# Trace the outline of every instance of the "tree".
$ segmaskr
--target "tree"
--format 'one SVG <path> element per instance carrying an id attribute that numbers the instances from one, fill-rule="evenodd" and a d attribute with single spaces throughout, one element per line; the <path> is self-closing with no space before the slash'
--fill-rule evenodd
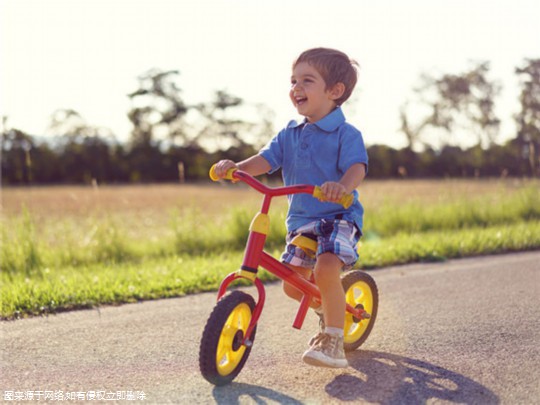
<path id="1" fill-rule="evenodd" d="M 494 101 L 500 90 L 500 86 L 487 78 L 489 67 L 489 62 L 481 62 L 462 74 L 444 74 L 437 78 L 427 75 L 422 75 L 422 84 L 415 92 L 419 98 L 418 107 L 424 111 L 413 125 L 409 116 L 407 102 L 401 109 L 400 114 L 402 131 L 405 135 L 410 148 L 420 143 L 427 144 L 433 144 L 435 140 L 425 138 L 425 129 L 429 127 L 442 130 L 446 135 L 461 130 L 474 133 L 477 145 L 488 147 L 495 141 L 498 132 L 500 121 L 495 115 L 494 106 Z M 439 149 L 449 142 L 439 140 Z"/>
<path id="2" fill-rule="evenodd" d="M 186 142 L 185 123 L 184 119 L 188 109 L 181 96 L 181 91 L 175 81 L 176 76 L 180 74 L 178 70 L 164 71 L 157 69 L 152 69 L 139 76 L 139 88 L 127 96 L 132 100 L 132 107 L 127 116 L 133 125 L 132 136 L 132 144 L 149 145 L 168 139 L 172 142 L 177 141 Z"/>
<path id="3" fill-rule="evenodd" d="M 521 91 L 519 99 L 521 109 L 515 117 L 518 128 L 517 141 L 521 146 L 523 158 L 528 160 L 530 171 L 533 176 L 540 176 L 540 59 L 527 59 L 523 67 L 518 67 L 515 71 L 521 82 Z"/>
<path id="4" fill-rule="evenodd" d="M 397 171 L 396 164 L 396 151 L 387 145 L 373 145 L 368 148 L 368 154 L 370 158 L 369 169 L 369 174 L 370 178 L 390 178 L 396 176 Z"/>
<path id="5" fill-rule="evenodd" d="M 51 118 L 47 132 L 53 135 L 60 135 L 73 138 L 96 137 L 108 138 L 110 140 L 114 140 L 114 135 L 110 129 L 103 127 L 99 127 L 88 124 L 81 114 L 72 109 L 58 109 L 51 114 Z"/>
<path id="6" fill-rule="evenodd" d="M 413 124 L 410 119 L 408 115 L 408 109 L 409 103 L 407 102 L 400 107 L 400 129 L 406 137 L 407 147 L 410 151 L 412 151 L 422 144 L 422 134 L 427 126 L 432 125 L 432 115 L 423 117 L 419 122 Z"/>
<path id="7" fill-rule="evenodd" d="M 57 136 L 58 140 L 56 147 L 62 157 L 62 163 L 58 181 L 79 182 L 89 182 L 93 180 L 101 181 L 114 180 L 115 152 L 117 143 L 112 131 L 106 128 L 89 125 L 86 121 L 77 111 L 70 109 L 59 109 L 52 114 L 48 132 Z"/>
<path id="8" fill-rule="evenodd" d="M 1 162 L 2 166 L 2 181 L 9 183 L 24 183 L 29 184 L 33 182 L 32 157 L 31 153 L 35 147 L 35 141 L 31 136 L 18 129 L 7 129 L 4 119 L 4 129 L 2 133 L 1 152 L 2 158 Z"/>
<path id="9" fill-rule="evenodd" d="M 490 147 L 494 142 L 501 122 L 496 116 L 494 110 L 494 99 L 500 92 L 500 86 L 488 80 L 489 62 L 481 62 L 470 70 L 460 75 L 445 75 L 435 82 L 440 95 L 440 101 L 439 110 L 447 112 L 451 130 L 459 120 L 455 115 L 462 115 L 465 119 L 464 128 L 475 131 L 479 146 Z"/>
<path id="10" fill-rule="evenodd" d="M 273 135 L 273 128 L 272 124 L 273 112 L 263 105 L 248 105 L 240 98 L 224 90 L 217 90 L 214 95 L 214 99 L 207 103 L 202 103 L 196 106 L 199 116 L 194 142 L 210 151 L 221 150 L 226 150 L 230 148 L 242 148 L 249 144 L 259 146 L 262 138 L 265 142 Z M 247 120 L 242 116 L 257 116 L 257 120 Z"/>

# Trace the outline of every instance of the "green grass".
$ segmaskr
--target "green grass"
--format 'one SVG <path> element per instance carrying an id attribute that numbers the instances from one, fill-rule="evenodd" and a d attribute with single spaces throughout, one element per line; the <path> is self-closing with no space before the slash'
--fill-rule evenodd
<path id="1" fill-rule="evenodd" d="M 461 229 L 449 232 L 445 231 L 434 231 L 413 234 L 401 233 L 386 239 L 374 240 L 363 242 L 360 248 L 360 258 L 358 266 L 365 269 L 371 269 L 384 266 L 417 262 L 443 261 L 448 259 L 490 254 L 495 254 L 540 249 L 540 221 L 536 221 L 523 222 L 507 225 L 498 225 L 489 227 Z"/>
<path id="2" fill-rule="evenodd" d="M 135 263 L 109 264 L 105 265 L 95 264 L 80 267 L 46 268 L 32 278 L 22 272 L 7 278 L 3 273 L 1 291 L 2 295 L 1 312 L 3 318 L 9 318 L 48 313 L 79 308 L 89 308 L 104 304 L 117 304 L 157 298 L 175 297 L 193 293 L 215 290 L 225 275 L 237 269 L 243 253 L 235 251 L 228 253 L 212 254 L 208 256 L 174 256 L 163 258 L 151 258 Z M 540 220 L 504 226 L 464 229 L 452 232 L 436 231 L 420 234 L 400 234 L 385 240 L 365 241 L 360 248 L 361 258 L 356 266 L 368 269 L 394 264 L 428 261 L 439 261 L 452 258 L 535 249 L 540 248 Z M 272 275 L 262 270 L 260 274 L 263 281 L 275 279 Z"/>
<path id="3" fill-rule="evenodd" d="M 12 276 L 9 281 L 2 283 L 2 317 L 21 316 L 25 314 L 38 314 L 78 308 L 88 308 L 103 304 L 113 304 L 184 295 L 213 289 L 219 281 L 238 261 L 240 254 L 236 252 L 231 254 L 214 255 L 210 257 L 174 257 L 144 260 L 138 263 L 108 264 L 104 265 L 96 264 L 86 266 L 55 268 L 57 269 L 45 268 L 40 276 L 30 278 L 22 274 Z"/>
<path id="4" fill-rule="evenodd" d="M 90 226 L 82 230 L 75 222 L 57 221 L 51 229 L 38 225 L 29 212 L 3 220 L 1 233 L 1 256 L 2 271 L 0 275 L 1 317 L 7 319 L 80 308 L 177 296 L 216 289 L 225 275 L 237 269 L 241 262 L 242 252 L 253 210 L 240 207 L 211 218 L 204 216 L 200 207 L 190 206 L 170 211 L 168 227 L 159 235 L 133 235 L 121 220 L 112 214 L 104 218 L 90 220 Z M 496 195 L 454 198 L 450 201 L 412 202 L 367 208 L 365 235 L 361 243 L 358 267 L 369 269 L 390 265 L 426 261 L 437 261 L 468 256 L 540 249 L 540 191 L 535 185 Z M 278 254 L 283 244 L 285 210 L 281 207 L 271 213 L 272 226 L 267 245 L 268 249 Z M 262 280 L 274 279 L 268 272 L 261 271 Z"/>
<path id="5" fill-rule="evenodd" d="M 464 197 L 448 202 L 442 202 L 427 205 L 422 202 L 415 202 L 399 205 L 386 203 L 379 207 L 373 208 L 366 216 L 365 227 L 366 233 L 373 233 L 386 238 L 400 232 L 413 233 L 419 233 L 436 230 L 452 230 L 514 223 L 522 221 L 529 221 L 540 220 L 540 190 L 535 187 L 528 187 L 507 195 L 503 194 L 499 195 L 495 198 L 491 196 L 487 197 L 480 196 Z"/>

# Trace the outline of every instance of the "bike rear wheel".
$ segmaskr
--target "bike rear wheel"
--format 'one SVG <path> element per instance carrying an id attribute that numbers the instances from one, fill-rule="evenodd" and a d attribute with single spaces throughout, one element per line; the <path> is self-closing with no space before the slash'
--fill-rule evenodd
<path id="1" fill-rule="evenodd" d="M 214 308 L 205 327 L 200 344 L 199 361 L 200 370 L 204 378 L 211 383 L 218 386 L 230 383 L 240 372 L 248 358 L 251 350 L 251 344 L 247 348 L 242 342 L 252 317 L 255 304 L 253 297 L 241 291 L 233 291 L 220 299 Z M 256 326 L 250 336 L 251 343 L 255 340 Z"/>
<path id="2" fill-rule="evenodd" d="M 371 276 L 364 272 L 359 270 L 354 270 L 346 273 L 342 276 L 342 283 L 346 298 L 346 302 L 354 308 L 362 308 L 370 315 L 370 319 L 357 319 L 351 314 L 346 311 L 344 331 L 344 351 L 353 351 L 363 344 L 369 335 L 373 327 L 377 315 L 378 305 L 378 290 L 374 280 Z"/>

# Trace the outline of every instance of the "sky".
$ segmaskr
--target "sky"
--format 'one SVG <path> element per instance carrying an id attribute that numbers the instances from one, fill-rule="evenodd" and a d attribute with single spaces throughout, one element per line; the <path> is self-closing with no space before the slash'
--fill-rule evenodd
<path id="1" fill-rule="evenodd" d="M 503 90 L 497 101 L 497 112 L 502 121 L 500 141 L 514 136 L 513 116 L 518 110 L 519 83 L 514 70 L 528 59 L 540 58 L 540 2 L 536 0 L 371 1 L 357 0 L 129 0 L 0 0 L 0 115 L 8 117 L 8 125 L 34 135 L 45 135 L 52 113 L 59 108 L 75 109 L 92 125 L 110 128 L 121 141 L 127 139 L 131 127 L 126 115 L 131 105 L 127 95 L 138 88 L 137 77 L 152 68 L 179 70 L 178 85 L 187 104 L 210 101 L 215 91 L 225 90 L 249 103 L 263 103 L 275 112 L 274 125 L 276 132 L 298 116 L 288 97 L 292 60 L 305 49 L 321 46 L 340 49 L 360 63 L 359 81 L 352 101 L 343 106 L 348 120 L 362 131 L 366 144 L 385 144 L 395 147 L 405 146 L 405 136 L 399 132 L 399 108 L 408 100 L 414 100 L 413 90 L 419 83 L 421 74 L 459 74 L 471 67 L 474 62 L 489 60 L 491 67 L 489 78 L 501 83 Z"/>

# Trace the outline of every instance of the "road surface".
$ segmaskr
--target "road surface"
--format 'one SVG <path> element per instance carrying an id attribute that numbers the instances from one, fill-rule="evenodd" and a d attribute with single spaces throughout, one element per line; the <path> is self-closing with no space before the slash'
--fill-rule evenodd
<path id="1" fill-rule="evenodd" d="M 343 370 L 320 369 L 303 364 L 300 359 L 310 337 L 317 328 L 317 318 L 310 312 L 301 331 L 291 328 L 297 304 L 284 298 L 278 283 L 267 285 L 267 300 L 251 355 L 242 372 L 231 385 L 215 388 L 202 378 L 198 369 L 198 344 L 206 320 L 214 304 L 215 292 L 186 297 L 90 310 L 1 323 L 1 353 L 0 402 L 15 399 L 88 399 L 97 398 L 121 400 L 127 403 L 228 404 L 314 404 L 347 403 L 420 404 L 426 403 L 525 404 L 540 404 L 540 251 L 387 268 L 371 272 L 380 289 L 379 315 L 371 336 L 360 349 L 348 355 L 350 367 Z"/>

